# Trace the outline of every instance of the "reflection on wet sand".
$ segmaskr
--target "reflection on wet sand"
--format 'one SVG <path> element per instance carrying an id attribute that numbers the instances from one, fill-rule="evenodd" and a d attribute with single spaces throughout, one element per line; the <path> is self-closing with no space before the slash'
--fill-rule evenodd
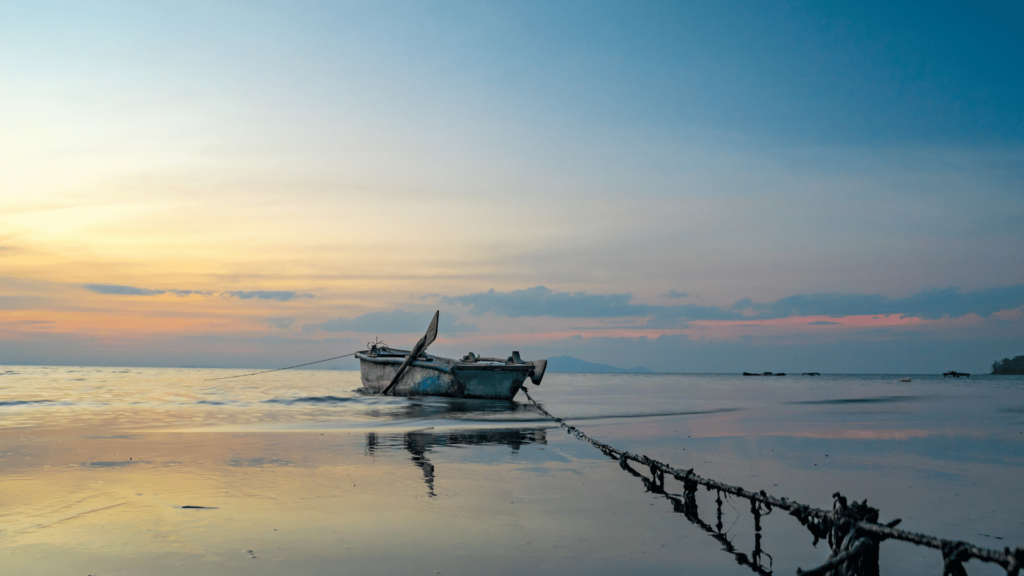
<path id="1" fill-rule="evenodd" d="M 413 464 L 422 470 L 428 490 L 428 496 L 435 497 L 436 468 L 427 455 L 435 449 L 454 446 L 506 445 L 511 447 L 512 452 L 518 452 L 523 445 L 534 444 L 547 445 L 547 433 L 546 429 L 498 429 L 454 432 L 414 431 L 398 434 L 366 433 L 365 454 L 372 457 L 380 453 L 403 450 L 409 452 Z M 760 517 L 771 512 L 753 503 L 751 508 L 754 518 L 754 548 L 749 555 L 737 549 L 724 529 L 721 492 L 716 497 L 716 523 L 713 527 L 700 517 L 697 501 L 693 492 L 689 491 L 682 495 L 666 492 L 663 474 L 648 478 L 623 459 L 619 463 L 621 468 L 642 481 L 646 492 L 663 496 L 672 503 L 674 512 L 682 514 L 694 525 L 710 535 L 721 544 L 722 550 L 731 554 L 737 563 L 762 576 L 770 576 L 772 572 L 772 556 L 761 548 L 762 531 Z M 767 567 L 762 563 L 765 556 L 768 561 Z"/>
<path id="2" fill-rule="evenodd" d="M 769 514 L 771 510 L 763 510 L 756 502 L 751 502 L 751 509 L 754 519 L 754 549 L 749 556 L 737 550 L 723 528 L 722 494 L 718 492 L 715 501 L 717 506 L 715 527 L 710 525 L 700 518 L 695 493 L 689 490 L 682 495 L 673 494 L 665 491 L 665 482 L 663 474 L 648 478 L 636 470 L 625 460 L 619 460 L 620 467 L 635 477 L 640 479 L 648 492 L 663 496 L 673 504 L 673 511 L 684 515 L 688 520 L 721 543 L 723 550 L 733 555 L 736 562 L 763 576 L 771 576 L 773 557 L 761 548 L 762 537 L 760 519 L 762 515 Z M 766 568 L 762 563 L 762 555 L 767 557 L 769 563 Z"/>
<path id="3" fill-rule="evenodd" d="M 494 429 L 488 430 L 445 432 L 413 431 L 402 434 L 380 434 L 372 432 L 366 434 L 366 455 L 373 456 L 380 452 L 404 449 L 410 453 L 412 462 L 422 470 L 428 489 L 428 495 L 434 498 L 435 466 L 427 457 L 428 453 L 437 447 L 488 445 L 509 445 L 513 452 L 518 452 L 523 445 L 534 444 L 547 444 L 546 430 L 542 429 Z"/>
<path id="4" fill-rule="evenodd" d="M 422 419 L 442 417 L 454 419 L 460 419 L 464 417 L 476 419 L 482 415 L 501 416 L 508 416 L 521 415 L 533 416 L 537 414 L 531 410 L 528 405 L 504 400 L 487 400 L 432 397 L 419 397 L 401 405 L 399 409 L 392 412 L 388 415 L 404 419 Z"/>
<path id="5" fill-rule="evenodd" d="M 0 393 L 0 574 L 128 574 L 218 576 L 444 574 L 454 576 L 544 574 L 615 576 L 626 573 L 741 576 L 794 573 L 797 567 L 820 565 L 824 551 L 809 545 L 808 528 L 785 513 L 748 510 L 746 501 L 670 484 L 635 463 L 632 475 L 569 434 L 552 432 L 549 420 L 520 403 L 356 395 L 358 372 L 291 374 L 209 387 L 203 371 L 138 370 L 126 375 L 107 369 L 70 370 L 31 367 Z M 915 377 L 911 385 L 872 376 L 773 380 L 771 386 L 726 376 L 553 375 L 539 395 L 550 410 L 614 446 L 706 472 L 710 477 L 823 505 L 835 490 L 866 499 L 886 512 L 909 517 L 908 529 L 969 541 L 994 549 L 1021 544 L 1024 380 L 973 380 L 954 384 Z M 938 573 L 943 559 L 936 553 L 893 544 L 881 547 L 882 567 L 891 573 L 918 576 Z M 998 572 L 972 562 L 971 576 Z"/>
<path id="6" fill-rule="evenodd" d="M 783 402 L 786 404 L 821 405 L 863 404 L 870 404 L 900 402 L 907 402 L 923 400 L 930 397 L 927 396 L 896 395 L 898 396 L 885 396 L 861 398 L 843 398 L 820 400 L 806 400 Z"/>

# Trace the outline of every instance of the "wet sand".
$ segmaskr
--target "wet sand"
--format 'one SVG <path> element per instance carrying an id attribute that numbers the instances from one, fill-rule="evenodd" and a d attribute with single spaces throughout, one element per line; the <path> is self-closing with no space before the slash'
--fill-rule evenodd
<path id="1" fill-rule="evenodd" d="M 523 405 L 359 398 L 353 373 L 296 373 L 215 388 L 203 383 L 204 371 L 30 369 L 0 380 L 0 543 L 0 561 L 6 574 L 566 574 L 677 573 L 750 574 L 754 563 L 779 575 L 813 567 L 828 557 L 827 545 L 811 546 L 812 536 L 792 518 L 780 513 L 763 516 L 759 557 L 749 502 L 727 498 L 718 517 L 714 493 L 698 492 L 698 516 L 690 519 L 595 449 L 554 428 Z M 812 382 L 795 378 L 749 383 L 738 377 L 555 375 L 534 393 L 550 409 L 602 440 L 724 481 L 829 508 L 835 490 L 881 508 L 883 521 L 902 517 L 902 527 L 995 548 L 1024 545 L 1024 385 L 1012 379 L 951 383 L 938 380 L 900 384 L 888 377 L 835 377 Z M 906 544 L 884 543 L 881 556 L 882 574 L 940 574 L 941 554 Z M 972 561 L 966 566 L 972 575 L 1003 573 Z"/>

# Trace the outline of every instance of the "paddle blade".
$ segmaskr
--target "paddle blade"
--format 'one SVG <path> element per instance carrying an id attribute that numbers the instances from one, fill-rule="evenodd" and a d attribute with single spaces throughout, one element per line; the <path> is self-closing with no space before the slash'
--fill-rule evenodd
<path id="1" fill-rule="evenodd" d="M 380 395 L 387 395 L 396 385 L 406 370 L 418 355 L 418 351 L 423 340 L 420 340 L 414 348 L 412 352 L 403 362 L 398 369 L 387 387 L 380 392 Z"/>
<path id="2" fill-rule="evenodd" d="M 424 337 L 422 350 L 425 350 L 436 338 L 438 329 L 439 311 L 436 311 Z"/>
<path id="3" fill-rule="evenodd" d="M 430 344 L 436 339 L 439 316 L 439 311 L 436 311 L 434 316 L 423 338 L 418 341 L 397 371 L 395 375 L 389 384 L 380 394 L 385 396 L 395 387 L 406 370 L 419 355 L 423 353 Z"/>

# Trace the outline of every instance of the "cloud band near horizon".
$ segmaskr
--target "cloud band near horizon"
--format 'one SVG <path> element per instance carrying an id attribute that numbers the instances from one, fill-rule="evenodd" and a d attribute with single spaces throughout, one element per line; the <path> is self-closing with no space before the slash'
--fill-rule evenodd
<path id="1" fill-rule="evenodd" d="M 631 293 L 591 294 L 583 292 L 557 292 L 543 286 L 505 292 L 492 290 L 458 296 L 445 296 L 440 299 L 445 303 L 468 307 L 469 314 L 480 315 L 490 312 L 499 317 L 612 318 L 633 317 L 637 318 L 652 317 L 657 321 L 734 320 L 769 319 L 808 316 L 842 317 L 860 315 L 895 315 L 933 320 L 946 317 L 957 318 L 971 314 L 986 317 L 1003 310 L 1017 309 L 1024 305 L 1024 284 L 963 292 L 955 287 L 923 291 L 905 298 L 891 298 L 878 294 L 871 295 L 839 293 L 798 294 L 769 302 L 758 303 L 749 298 L 741 299 L 729 307 L 689 305 L 657 305 L 633 303 Z"/>
<path id="2" fill-rule="evenodd" d="M 84 284 L 83 288 L 92 292 L 105 295 L 132 296 L 154 296 L 166 294 L 171 294 L 181 297 L 193 295 L 206 296 L 212 296 L 214 291 L 167 289 L 150 289 L 124 285 L 104 284 Z M 288 301 L 296 299 L 314 298 L 314 294 L 300 293 L 293 291 L 259 291 L 227 291 L 219 293 L 222 298 L 255 299 L 283 301 Z"/>
<path id="3" fill-rule="evenodd" d="M 433 315 L 432 311 L 410 312 L 399 309 L 392 311 L 369 312 L 352 318 L 339 317 L 319 323 L 303 325 L 302 331 L 308 333 L 320 331 L 327 332 L 363 332 L 380 334 L 395 333 L 417 333 L 422 332 L 428 327 Z M 441 314 L 439 321 L 439 333 L 448 334 L 475 332 L 479 331 L 478 326 L 453 322 L 449 319 L 454 316 L 450 314 Z"/>

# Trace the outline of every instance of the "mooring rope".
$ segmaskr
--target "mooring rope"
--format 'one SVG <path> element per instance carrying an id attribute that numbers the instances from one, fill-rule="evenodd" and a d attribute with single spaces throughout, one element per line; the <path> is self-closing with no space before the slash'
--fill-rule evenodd
<path id="1" fill-rule="evenodd" d="M 244 377 L 273 372 L 287 370 L 334 360 L 354 355 L 357 352 L 352 352 L 352 353 L 298 365 L 286 367 L 252 373 L 230 376 L 206 379 L 203 381 L 209 381 L 227 379 Z"/>
<path id="2" fill-rule="evenodd" d="M 722 494 L 718 493 L 715 501 L 717 505 L 717 524 L 712 526 L 700 518 L 696 501 L 691 492 L 679 497 L 664 490 L 664 475 L 659 473 L 652 474 L 653 478 L 649 479 L 631 467 L 625 459 L 618 463 L 622 469 L 641 480 L 649 492 L 663 496 L 672 503 L 674 511 L 682 514 L 692 523 L 710 535 L 722 545 L 722 549 L 732 555 L 737 563 L 747 567 L 760 576 L 771 576 L 773 559 L 771 555 L 761 549 L 761 538 L 759 522 L 760 512 L 752 503 L 752 511 L 755 515 L 755 548 L 749 555 L 736 549 L 735 545 L 728 538 L 728 530 L 723 532 Z M 764 567 L 761 563 L 761 555 L 768 557 L 769 567 Z"/>
<path id="3" fill-rule="evenodd" d="M 812 533 L 815 545 L 822 538 L 827 538 L 832 550 L 829 560 L 824 564 L 807 572 L 797 568 L 797 574 L 806 575 L 831 573 L 837 575 L 877 575 L 878 543 L 889 538 L 941 550 L 944 558 L 943 576 L 967 574 L 961 564 L 972 558 L 998 564 L 1005 569 L 1008 576 L 1018 576 L 1024 561 L 1024 548 L 1019 547 L 1011 551 L 1008 547 L 1001 551 L 979 547 L 967 542 L 947 540 L 894 528 L 901 520 L 895 520 L 886 524 L 878 523 L 878 510 L 867 506 L 866 501 L 849 503 L 845 497 L 835 492 L 833 510 L 829 511 L 814 507 L 786 498 L 779 498 L 768 494 L 763 490 L 756 492 L 700 476 L 691 469 L 683 470 L 647 457 L 620 450 L 596 440 L 547 411 L 523 386 L 523 391 L 530 403 L 539 411 L 575 437 L 592 445 L 623 464 L 628 460 L 648 467 L 656 479 L 667 474 L 682 482 L 686 493 L 694 494 L 697 485 L 743 498 L 755 503 L 763 504 L 769 512 L 774 507 L 786 510 Z"/>

